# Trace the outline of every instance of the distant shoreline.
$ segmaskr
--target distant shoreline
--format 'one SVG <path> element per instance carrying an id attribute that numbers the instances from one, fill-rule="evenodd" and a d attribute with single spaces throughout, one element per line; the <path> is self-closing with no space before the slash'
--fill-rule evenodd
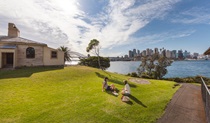
<path id="1" fill-rule="evenodd" d="M 180 77 L 180 78 L 193 76 L 202 75 L 200 76 L 210 77 L 210 64 L 209 62 L 210 60 L 182 60 L 180 61 L 175 61 L 171 64 L 172 65 L 167 67 L 168 73 L 163 77 L 166 78 L 171 78 Z M 121 74 L 126 74 L 134 72 L 137 72 L 137 68 L 138 68 L 141 62 L 142 61 L 111 61 L 110 63 L 110 67 L 106 70 L 110 72 L 115 72 Z"/>

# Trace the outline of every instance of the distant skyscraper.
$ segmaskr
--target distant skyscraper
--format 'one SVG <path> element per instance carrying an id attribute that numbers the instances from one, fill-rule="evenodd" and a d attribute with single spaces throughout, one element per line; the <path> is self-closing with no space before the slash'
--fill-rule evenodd
<path id="1" fill-rule="evenodd" d="M 136 49 L 133 49 L 133 56 L 137 56 L 137 54 Z"/>
<path id="2" fill-rule="evenodd" d="M 142 52 L 142 56 L 146 56 L 146 50 L 143 50 Z"/>
<path id="3" fill-rule="evenodd" d="M 166 52 L 166 56 L 167 58 L 171 58 L 172 56 L 172 54 L 171 56 L 172 52 L 168 50 Z"/>
<path id="4" fill-rule="evenodd" d="M 178 50 L 178 59 L 184 59 L 182 50 Z"/>
<path id="5" fill-rule="evenodd" d="M 153 50 L 151 48 L 149 52 L 151 56 L 152 54 L 153 56 Z"/>
<path id="6" fill-rule="evenodd" d="M 190 52 L 187 52 L 185 49 L 185 52 L 183 54 L 184 58 L 191 58 Z"/>
<path id="7" fill-rule="evenodd" d="M 150 49 L 148 47 L 146 50 L 146 55 L 149 56 L 150 56 Z"/>
<path id="8" fill-rule="evenodd" d="M 130 49 L 129 51 L 129 58 L 132 58 L 133 57 L 133 53 Z"/>
<path id="9" fill-rule="evenodd" d="M 137 50 L 137 55 L 140 55 L 140 50 Z"/>
<path id="10" fill-rule="evenodd" d="M 166 50 L 164 48 L 162 51 L 162 54 L 165 58 L 166 56 Z"/>
<path id="11" fill-rule="evenodd" d="M 158 48 L 155 48 L 154 51 L 154 53 L 159 54 Z"/>
<path id="12" fill-rule="evenodd" d="M 172 59 L 173 58 L 176 58 L 176 50 L 173 50 L 171 54 Z"/>

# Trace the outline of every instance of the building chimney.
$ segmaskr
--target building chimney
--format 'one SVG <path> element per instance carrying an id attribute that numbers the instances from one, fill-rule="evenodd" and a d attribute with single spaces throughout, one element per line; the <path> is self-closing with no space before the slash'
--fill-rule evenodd
<path id="1" fill-rule="evenodd" d="M 20 32 L 16 26 L 14 25 L 16 24 L 10 23 L 8 25 L 8 36 L 11 37 L 19 37 L 20 36 Z"/>

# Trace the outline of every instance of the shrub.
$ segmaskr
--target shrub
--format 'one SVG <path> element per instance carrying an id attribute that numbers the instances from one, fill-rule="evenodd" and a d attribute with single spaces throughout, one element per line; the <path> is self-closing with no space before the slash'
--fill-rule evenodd
<path id="1" fill-rule="evenodd" d="M 168 78 L 165 80 L 174 81 L 174 78 Z"/>
<path id="2" fill-rule="evenodd" d="M 179 83 L 175 83 L 173 87 L 171 88 L 176 88 L 174 87 L 181 85 Z"/>
<path id="3" fill-rule="evenodd" d="M 98 63 L 98 57 L 94 56 L 90 57 L 89 57 L 85 59 L 80 59 L 79 65 L 89 66 L 92 67 L 96 68 L 100 68 L 99 64 Z M 110 62 L 109 58 L 101 57 L 100 58 L 101 69 L 105 70 L 106 69 L 110 67 Z"/>
<path id="4" fill-rule="evenodd" d="M 176 77 L 174 80 L 176 82 L 181 82 L 181 83 L 185 81 L 181 78 Z"/>
<path id="5" fill-rule="evenodd" d="M 210 84 L 210 78 L 199 76 L 194 76 L 196 77 L 192 77 L 180 78 L 179 77 L 173 78 L 164 78 L 164 80 L 168 80 L 177 82 L 182 83 L 201 83 L 202 81 L 201 82 L 201 77 L 202 77 L 204 81 L 205 81 L 207 85 Z"/>
<path id="6" fill-rule="evenodd" d="M 133 77 L 138 77 L 137 73 L 136 72 L 132 72 L 130 76 Z"/>
<path id="7" fill-rule="evenodd" d="M 151 79 L 151 76 L 150 76 L 146 74 L 142 74 L 141 77 L 144 78 Z"/>
<path id="8" fill-rule="evenodd" d="M 186 78 L 182 78 L 185 83 L 191 83 L 195 82 L 194 78 L 192 77 L 188 77 Z"/>
<path id="9" fill-rule="evenodd" d="M 175 83 L 174 86 L 179 86 L 180 84 L 179 83 Z"/>

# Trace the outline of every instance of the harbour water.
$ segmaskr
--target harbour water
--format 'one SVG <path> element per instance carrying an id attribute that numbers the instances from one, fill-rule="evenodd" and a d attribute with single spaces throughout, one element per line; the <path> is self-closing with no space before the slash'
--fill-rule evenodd
<path id="1" fill-rule="evenodd" d="M 171 66 L 167 67 L 168 73 L 164 76 L 165 78 L 172 77 L 183 77 L 194 76 L 199 75 L 207 77 L 210 77 L 210 60 L 195 60 L 191 61 L 174 61 Z M 118 61 L 114 62 L 110 62 L 110 66 L 107 70 L 107 71 L 114 72 L 122 74 L 127 74 L 133 72 L 137 72 L 137 68 L 138 68 L 141 62 L 139 61 Z"/>

